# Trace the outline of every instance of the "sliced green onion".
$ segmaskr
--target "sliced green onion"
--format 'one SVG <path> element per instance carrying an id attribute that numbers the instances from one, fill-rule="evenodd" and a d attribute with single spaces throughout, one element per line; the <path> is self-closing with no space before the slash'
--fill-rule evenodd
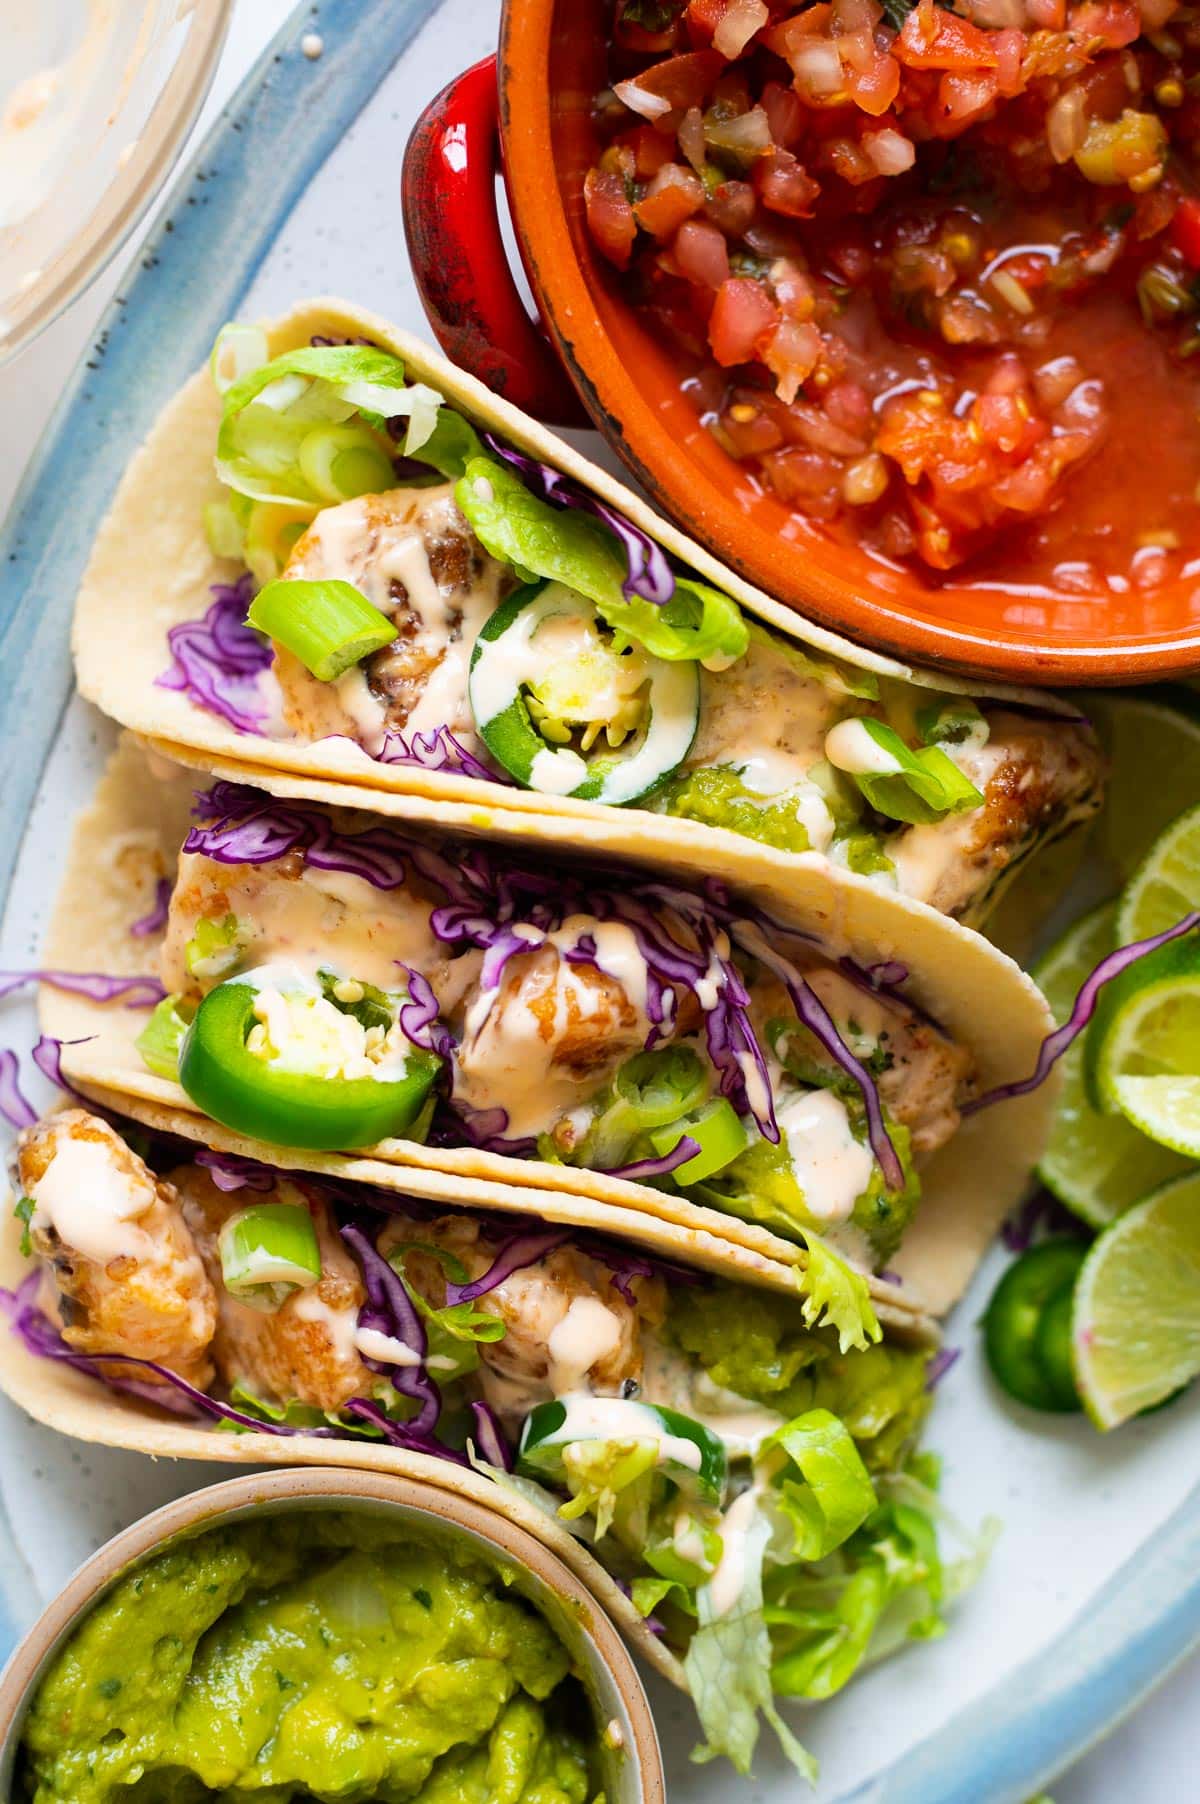
<path id="1" fill-rule="evenodd" d="M 314 1224 L 306 1207 L 293 1204 L 254 1205 L 229 1217 L 220 1230 L 218 1246 L 225 1289 L 235 1298 L 265 1312 L 274 1312 L 298 1289 L 311 1286 L 320 1280 L 322 1269 Z"/>
<path id="2" fill-rule="evenodd" d="M 321 424 L 309 430 L 300 444 L 298 456 L 300 470 L 308 484 L 323 499 L 335 504 L 368 493 L 377 493 L 392 486 L 394 481 L 393 465 L 372 432 L 364 426 L 340 424 Z"/>
<path id="3" fill-rule="evenodd" d="M 251 505 L 246 525 L 242 556 L 260 588 L 275 580 L 284 569 L 298 541 L 311 522 L 316 510 L 314 505 L 276 503 L 260 501 Z"/>
<path id="4" fill-rule="evenodd" d="M 682 1186 L 701 1182 L 723 1170 L 745 1150 L 750 1140 L 749 1130 L 725 1097 L 710 1099 L 695 1115 L 650 1132 L 648 1137 L 657 1155 L 666 1157 L 686 1135 L 696 1142 L 699 1150 L 671 1173 L 674 1182 Z"/>
<path id="5" fill-rule="evenodd" d="M 235 384 L 267 363 L 269 358 L 269 346 L 266 334 L 260 327 L 235 323 L 225 325 L 217 336 L 210 359 L 210 368 L 213 382 L 218 394 L 224 395 Z"/>
<path id="6" fill-rule="evenodd" d="M 168 996 L 158 1003 L 135 1044 L 147 1068 L 156 1075 L 177 1082 L 180 1048 L 195 1011 L 178 997 Z"/>
<path id="7" fill-rule="evenodd" d="M 233 972 L 241 961 L 242 948 L 239 942 L 239 925 L 236 915 L 229 913 L 220 920 L 205 918 L 198 921 L 194 932 L 185 949 L 185 965 L 189 974 L 203 980 L 220 980 Z"/>
<path id="8" fill-rule="evenodd" d="M 881 814 L 906 823 L 921 824 L 938 820 L 945 815 L 981 806 L 985 798 L 938 745 L 911 750 L 894 729 L 874 717 L 863 716 L 841 722 L 826 737 L 826 754 L 832 763 L 851 774 L 868 804 Z M 858 735 L 852 747 L 847 745 L 848 728 Z"/>
<path id="9" fill-rule="evenodd" d="M 396 625 L 371 604 L 353 585 L 337 579 L 319 580 L 280 579 L 267 584 L 255 598 L 249 609 L 248 622 L 275 642 L 289 649 L 319 681 L 331 682 L 363 658 L 392 643 L 396 636 Z"/>
<path id="10" fill-rule="evenodd" d="M 206 541 L 214 556 L 221 558 L 240 559 L 243 554 L 245 539 L 245 529 L 228 500 L 209 502 L 203 510 L 203 524 Z"/>

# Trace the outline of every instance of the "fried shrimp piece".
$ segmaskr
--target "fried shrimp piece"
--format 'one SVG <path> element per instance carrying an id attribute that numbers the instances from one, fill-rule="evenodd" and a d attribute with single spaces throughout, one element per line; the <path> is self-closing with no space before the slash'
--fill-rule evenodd
<path id="1" fill-rule="evenodd" d="M 560 1118 L 592 1098 L 622 1062 L 645 1045 L 649 1024 L 643 1008 L 618 978 L 593 963 L 569 961 L 559 946 L 549 941 L 509 958 L 498 990 L 468 994 L 454 1080 L 455 1095 L 471 1109 L 505 1108 L 510 1137 L 549 1131 Z M 554 937 L 566 947 L 577 938 L 577 923 L 569 919 Z M 645 964 L 634 946 L 632 971 Z"/>
<path id="2" fill-rule="evenodd" d="M 351 1398 L 372 1393 L 377 1381 L 360 1359 L 355 1342 L 357 1316 L 366 1296 L 358 1268 L 339 1237 L 326 1201 L 316 1193 L 281 1177 L 270 1192 L 222 1192 L 207 1171 L 189 1164 L 172 1173 L 184 1215 L 217 1293 L 218 1313 L 212 1352 L 220 1379 L 229 1387 L 239 1383 L 256 1397 L 281 1404 L 300 1402 L 335 1412 Z M 323 1275 L 314 1286 L 295 1292 L 273 1313 L 264 1313 L 230 1296 L 223 1285 L 218 1238 L 223 1223 L 244 1208 L 262 1203 L 300 1204 L 310 1210 L 316 1231 Z"/>
<path id="3" fill-rule="evenodd" d="M 960 1122 L 960 1106 L 973 1092 L 973 1062 L 971 1052 L 901 1000 L 864 991 L 836 970 L 816 964 L 802 974 L 830 1014 L 844 1041 L 872 1071 L 885 1111 L 910 1130 L 913 1154 L 929 1155 L 953 1136 Z M 766 1022 L 795 1015 L 782 984 L 761 977 L 752 988 L 753 1014 L 766 1041 Z M 799 1029 L 805 1056 L 832 1070 L 834 1063 L 811 1036 Z"/>
<path id="4" fill-rule="evenodd" d="M 36 1206 L 30 1224 L 34 1252 L 44 1263 L 48 1303 L 69 1346 L 87 1354 L 128 1354 L 163 1365 L 202 1390 L 212 1379 L 210 1348 L 216 1322 L 216 1297 L 169 1180 L 159 1180 L 106 1121 L 81 1109 L 69 1109 L 26 1130 L 20 1138 L 17 1161 L 20 1185 Z"/>
<path id="5" fill-rule="evenodd" d="M 320 682 L 283 645 L 275 647 L 275 673 L 281 687 L 286 723 L 304 739 L 345 733 L 376 754 L 387 730 L 447 728 L 476 745 L 467 693 L 468 660 L 477 635 L 511 581 L 505 569 L 485 552 L 466 524 L 447 485 L 427 488 L 398 488 L 379 495 L 366 495 L 323 510 L 298 540 L 283 574 L 286 579 L 341 580 L 351 583 L 396 625 L 395 641 L 346 673 L 337 683 Z"/>
<path id="6" fill-rule="evenodd" d="M 1092 819 L 1103 802 L 1105 761 L 1093 732 L 1070 722 L 1039 721 L 1002 711 L 989 714 L 990 735 L 984 747 L 957 755 L 960 767 L 985 797 L 983 808 L 905 830 L 887 848 L 902 892 L 975 926 L 988 914 L 1003 887 L 1029 855 Z"/>
<path id="7" fill-rule="evenodd" d="M 637 1303 L 631 1304 L 613 1282 L 613 1274 L 605 1264 L 573 1246 L 563 1245 L 510 1275 L 477 1302 L 476 1307 L 501 1319 L 506 1330 L 502 1339 L 478 1343 L 485 1400 L 508 1422 L 517 1423 L 538 1403 L 581 1388 L 603 1395 L 619 1395 L 625 1386 L 642 1382 L 644 1331 L 660 1326 L 666 1315 L 666 1294 L 660 1278 L 639 1276 L 628 1280 Z M 449 1215 L 426 1224 L 392 1218 L 378 1243 L 385 1254 L 413 1241 L 438 1248 L 458 1259 L 474 1281 L 489 1269 L 496 1257 L 497 1243 L 474 1220 Z M 436 1308 L 445 1303 L 446 1276 L 439 1259 L 417 1249 L 403 1261 L 407 1280 Z"/>

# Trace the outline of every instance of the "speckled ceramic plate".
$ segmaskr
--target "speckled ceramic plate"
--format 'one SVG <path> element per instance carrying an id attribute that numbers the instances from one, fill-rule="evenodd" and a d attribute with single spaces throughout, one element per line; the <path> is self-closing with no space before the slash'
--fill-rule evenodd
<path id="1" fill-rule="evenodd" d="M 0 883 L 8 887 L 0 965 L 31 965 L 61 862 L 64 820 L 87 798 L 112 739 L 109 728 L 69 695 L 68 618 L 88 546 L 123 465 L 163 401 L 205 357 L 217 327 L 232 314 L 281 312 L 301 293 L 342 292 L 418 332 L 423 321 L 404 255 L 399 205 L 399 165 L 407 133 L 425 99 L 494 41 L 495 11 L 484 0 L 328 0 L 302 8 L 252 73 L 172 195 L 30 470 L 0 550 Z M 945 1455 L 945 1499 L 966 1522 L 998 1515 L 1005 1529 L 986 1577 L 960 1606 L 943 1641 L 915 1645 L 797 1723 L 823 1763 L 820 1804 L 1023 1804 L 1141 1698 L 1200 1637 L 1200 1391 L 1105 1442 L 1081 1421 L 1017 1416 L 986 1383 L 976 1325 L 999 1258 L 986 1265 L 948 1332 L 965 1353 L 940 1390 L 927 1441 Z M 10 1642 L 81 1558 L 116 1529 L 163 1501 L 215 1478 L 213 1467 L 170 1466 L 75 1444 L 33 1427 L 6 1404 L 0 1410 L 0 1491 L 12 1534 L 0 1533 L 0 1569 Z M 674 1804 L 792 1804 L 799 1784 L 764 1745 L 755 1782 L 738 1784 L 726 1769 L 688 1764 L 694 1734 L 685 1702 L 657 1687 L 653 1693 Z M 7 1004 L 0 1041 L 27 1047 L 31 1018 Z M 325 45 L 319 60 L 306 60 L 299 40 L 316 27 Z"/>

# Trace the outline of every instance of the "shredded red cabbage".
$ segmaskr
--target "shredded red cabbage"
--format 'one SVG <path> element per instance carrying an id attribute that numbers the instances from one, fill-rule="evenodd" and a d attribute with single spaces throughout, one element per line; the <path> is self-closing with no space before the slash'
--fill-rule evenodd
<path id="1" fill-rule="evenodd" d="M 532 1265 L 574 1237 L 573 1229 L 540 1229 L 513 1235 L 497 1252 L 489 1269 L 477 1279 L 462 1285 L 446 1282 L 446 1304 L 451 1305 L 475 1301 L 494 1290 L 515 1272 Z"/>
<path id="2" fill-rule="evenodd" d="M 129 930 L 133 937 L 149 937 L 161 931 L 166 925 L 173 885 L 170 877 L 162 876 L 156 882 L 154 904 L 148 913 L 132 923 Z"/>
<path id="3" fill-rule="evenodd" d="M 961 1349 L 943 1346 L 936 1351 L 928 1363 L 925 1378 L 925 1390 L 931 1392 L 935 1389 L 961 1357 Z"/>
<path id="4" fill-rule="evenodd" d="M 1200 924 L 1200 910 L 1193 910 L 1173 926 L 1157 934 L 1115 950 L 1100 961 L 1079 989 L 1067 1021 L 1053 1031 L 1042 1043 L 1033 1073 L 1025 1079 L 1003 1084 L 964 1105 L 961 1113 L 971 1114 L 1001 1101 L 1030 1093 L 1045 1081 L 1053 1067 L 1090 1023 L 1098 1003 L 1100 991 L 1107 983 L 1162 946 L 1196 929 Z"/>
<path id="5" fill-rule="evenodd" d="M 117 977 L 96 973 L 80 973 L 46 969 L 23 971 L 0 971 L 0 1000 L 29 984 L 40 983 L 103 1003 L 125 996 L 127 1008 L 152 1008 L 167 993 L 159 979 L 150 975 Z"/>
<path id="6" fill-rule="evenodd" d="M 402 1422 L 390 1417 L 377 1401 L 357 1397 L 345 1405 L 342 1413 L 357 1417 L 371 1424 L 390 1445 L 464 1466 L 469 1463 L 464 1455 L 444 1443 L 431 1434 L 418 1431 L 413 1422 Z"/>
<path id="7" fill-rule="evenodd" d="M 156 679 L 157 686 L 184 693 L 197 705 L 225 720 L 238 731 L 264 737 L 270 709 L 262 693 L 261 677 L 272 665 L 273 653 L 269 642 L 246 624 L 246 613 L 253 596 L 253 579 L 247 571 L 234 585 L 212 585 L 210 592 L 215 598 L 203 618 L 180 623 L 168 630 L 167 637 L 172 656 L 171 668 Z"/>
<path id="8" fill-rule="evenodd" d="M 647 967 L 648 1046 L 653 1046 L 674 1014 L 677 988 L 701 999 L 708 1052 L 723 1094 L 775 1144 L 779 1138 L 767 1061 L 750 1019 L 750 995 L 731 954 L 731 938 L 785 982 L 799 1019 L 862 1092 L 873 1152 L 891 1189 L 903 1188 L 903 1168 L 888 1135 L 874 1079 L 841 1038 L 828 1012 L 794 965 L 778 948 L 779 938 L 808 939 L 760 910 L 733 907 L 722 885 L 708 883 L 701 895 L 669 885 L 610 876 L 589 881 L 572 868 L 553 872 L 534 864 L 500 861 L 491 849 L 479 843 L 465 848 L 455 861 L 384 826 L 342 833 L 319 807 L 303 803 L 280 803 L 244 785 L 219 782 L 197 799 L 198 825 L 190 832 L 184 848 L 226 863 L 266 863 L 299 848 L 310 865 L 353 873 L 382 890 L 401 887 L 410 868 L 449 898 L 429 916 L 433 933 L 446 945 L 483 950 L 482 988 L 499 988 L 507 962 L 576 914 L 623 923 L 632 931 Z M 533 1141 L 506 1141 L 502 1110 L 475 1117 L 456 1104 L 456 1116 L 469 1143 L 518 1157 L 534 1150 Z M 596 941 L 586 930 L 566 954 L 574 963 L 594 959 Z"/>
<path id="9" fill-rule="evenodd" d="M 496 1416 L 488 1404 L 482 1401 L 473 1401 L 470 1407 L 474 1420 L 474 1438 L 479 1454 L 489 1465 L 506 1472 L 513 1471 L 515 1458 Z"/>
<path id="10" fill-rule="evenodd" d="M 1013 1214 L 1008 1217 L 1001 1228 L 1001 1239 L 1007 1249 L 1018 1254 L 1027 1251 L 1036 1239 L 1048 1234 L 1086 1237 L 1087 1230 L 1082 1222 L 1046 1189 L 1039 1189 L 1024 1201 Z"/>
<path id="11" fill-rule="evenodd" d="M 0 1115 L 17 1131 L 34 1125 L 38 1118 L 37 1113 L 22 1092 L 19 1079 L 19 1058 L 11 1048 L 0 1049 Z"/>
<path id="12" fill-rule="evenodd" d="M 219 1190 L 229 1193 L 245 1188 L 260 1193 L 271 1191 L 283 1173 L 254 1159 L 213 1149 L 199 1147 L 192 1152 L 192 1163 L 209 1171 L 214 1183 Z"/>
<path id="13" fill-rule="evenodd" d="M 440 1010 L 436 997 L 426 977 L 398 960 L 398 967 L 405 973 L 409 996 L 397 1012 L 397 1024 L 410 1043 L 418 1048 L 447 1058 L 453 1055 L 455 1043 L 449 1029 L 439 1020 Z"/>
<path id="14" fill-rule="evenodd" d="M 610 1175 L 634 1181 L 647 1180 L 667 1175 L 696 1155 L 701 1150 L 697 1141 L 685 1134 L 671 1151 L 664 1155 L 642 1159 L 607 1171 L 605 1175 Z"/>
<path id="15" fill-rule="evenodd" d="M 414 732 L 408 739 L 397 729 L 387 729 L 380 752 L 374 754 L 377 762 L 389 765 L 411 765 L 432 771 L 461 774 L 478 780 L 512 785 L 513 781 L 505 771 L 492 769 L 464 747 L 447 726 L 442 725 L 429 732 Z"/>
<path id="16" fill-rule="evenodd" d="M 403 1281 L 360 1226 L 348 1222 L 339 1229 L 343 1239 L 355 1254 L 367 1293 L 367 1302 L 359 1312 L 358 1322 L 361 1327 L 376 1330 L 401 1342 L 420 1358 L 419 1366 L 387 1365 L 363 1356 L 366 1366 L 388 1378 L 398 1392 L 418 1404 L 417 1414 L 402 1426 L 409 1436 L 427 1438 L 433 1434 L 441 1414 L 441 1394 L 424 1364 L 428 1346 L 426 1333 L 419 1313 Z"/>
<path id="17" fill-rule="evenodd" d="M 626 556 L 627 574 L 621 589 L 627 601 L 639 598 L 661 607 L 674 597 L 676 581 L 665 553 L 646 533 L 551 466 L 520 453 L 488 432 L 482 436 L 490 449 L 517 470 L 533 493 L 552 506 L 586 512 L 600 520 L 618 539 Z"/>

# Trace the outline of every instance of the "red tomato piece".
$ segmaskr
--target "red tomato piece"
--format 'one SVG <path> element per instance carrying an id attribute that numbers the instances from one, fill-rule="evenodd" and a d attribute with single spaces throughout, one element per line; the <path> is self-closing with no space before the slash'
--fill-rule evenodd
<path id="1" fill-rule="evenodd" d="M 694 172 L 677 163 L 667 163 L 654 177 L 645 194 L 634 206 L 635 219 L 641 227 L 659 239 L 671 238 L 683 223 L 701 208 L 705 199 L 703 185 Z"/>
<path id="2" fill-rule="evenodd" d="M 789 150 L 775 149 L 759 159 L 753 169 L 753 184 L 763 205 L 772 211 L 789 217 L 810 218 L 821 189 Z"/>
<path id="3" fill-rule="evenodd" d="M 764 287 L 752 278 L 731 276 L 719 289 L 709 324 L 709 344 L 719 364 L 727 367 L 750 361 L 755 357 L 758 341 L 771 332 L 779 317 L 779 310 Z"/>
<path id="4" fill-rule="evenodd" d="M 909 14 L 894 46 L 893 54 L 906 66 L 913 69 L 966 70 L 993 69 L 998 65 L 990 33 L 933 4 L 933 0 L 920 0 L 920 4 Z"/>
<path id="5" fill-rule="evenodd" d="M 632 206 L 627 196 L 624 181 L 615 173 L 594 169 L 586 175 L 584 187 L 586 214 L 590 236 L 606 259 L 622 270 L 628 267 L 637 229 Z"/>
<path id="6" fill-rule="evenodd" d="M 739 239 L 752 222 L 756 208 L 755 193 L 750 184 L 739 181 L 729 181 L 719 185 L 707 199 L 705 211 L 709 220 L 725 234 Z"/>
<path id="7" fill-rule="evenodd" d="M 718 52 L 709 50 L 688 52 L 672 57 L 641 72 L 630 85 L 667 102 L 671 109 L 681 111 L 703 104 L 726 63 Z"/>
<path id="8" fill-rule="evenodd" d="M 718 228 L 707 221 L 692 218 L 686 221 L 677 232 L 672 249 L 673 256 L 679 272 L 685 279 L 702 288 L 718 290 L 729 277 L 730 269 L 726 239 Z"/>

